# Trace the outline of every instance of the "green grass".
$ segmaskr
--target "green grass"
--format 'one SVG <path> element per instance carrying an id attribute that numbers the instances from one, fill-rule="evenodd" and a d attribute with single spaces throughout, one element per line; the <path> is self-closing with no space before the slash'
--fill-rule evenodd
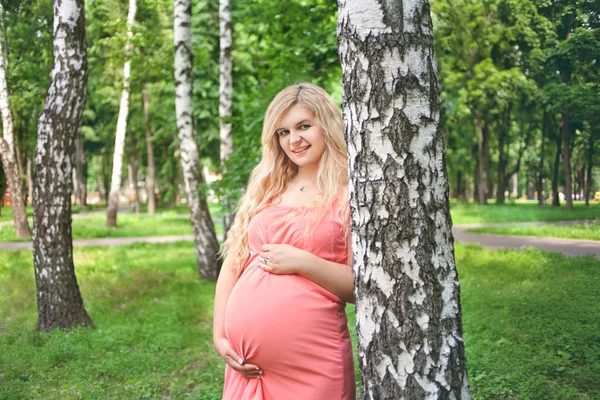
<path id="1" fill-rule="evenodd" d="M 134 214 L 132 209 L 127 212 L 120 212 L 117 217 L 117 228 L 107 228 L 106 223 L 106 212 L 92 213 L 74 217 L 72 225 L 73 239 L 110 238 L 152 236 L 187 235 L 192 234 L 192 230 L 188 215 L 189 211 L 187 205 L 183 204 L 173 208 L 158 207 L 156 215 L 152 216 L 143 213 L 146 209 L 145 205 L 141 214 Z M 220 219 L 224 216 L 220 204 L 209 203 L 209 210 L 213 218 L 217 220 L 215 227 L 217 235 L 223 235 L 223 228 Z M 18 242 L 27 240 L 16 238 L 12 223 L 0 227 L 0 242 Z M 28 208 L 28 213 L 33 211 Z"/>
<path id="2" fill-rule="evenodd" d="M 152 236 L 187 235 L 192 235 L 192 228 L 188 217 L 179 214 L 172 210 L 170 211 L 164 211 L 152 216 L 142 214 L 120 213 L 117 218 L 117 228 L 110 228 L 106 226 L 106 216 L 105 212 L 88 214 L 73 218 L 72 223 L 73 239 L 110 238 Z M 16 242 L 25 240 L 15 237 L 13 224 L 0 226 L 0 242 Z M 217 235 L 222 235 L 223 229 L 221 224 L 217 222 L 215 228 Z"/>
<path id="3" fill-rule="evenodd" d="M 197 280 L 193 247 L 190 243 L 140 244 L 109 248 L 76 248 L 74 254 L 78 279 L 88 312 L 97 329 L 80 329 L 70 332 L 39 333 L 33 330 L 36 318 L 35 285 L 30 251 L 0 251 L 0 380 L 1 399 L 219 399 L 223 378 L 224 364 L 212 348 L 211 324 L 214 284 Z M 456 254 L 461 281 L 465 338 L 471 389 L 475 399 L 600 399 L 600 317 L 597 306 L 600 301 L 600 262 L 591 258 L 570 258 L 530 249 L 522 251 L 487 251 L 475 246 L 458 246 Z M 352 337 L 356 344 L 353 326 L 356 317 L 349 306 Z"/>
<path id="4" fill-rule="evenodd" d="M 567 258 L 559 254 L 530 249 L 519 251 L 486 251 L 477 246 L 457 246 L 456 256 L 461 285 L 465 342 L 472 392 L 478 399 L 600 399 L 600 314 L 597 309 L 600 299 L 600 261 L 590 257 Z"/>
<path id="5" fill-rule="evenodd" d="M 12 221 L 12 207 L 0 207 L 0 222 L 8 221 Z M 88 205 L 82 210 L 90 211 L 105 207 L 106 206 L 100 205 Z M 33 206 L 26 206 L 26 213 L 29 218 L 33 218 Z M 78 214 L 81 210 L 77 205 L 73 205 L 72 212 L 74 214 Z"/>
<path id="6" fill-rule="evenodd" d="M 470 232 L 489 233 L 495 234 L 514 235 L 561 238 L 595 240 L 600 242 L 600 223 L 587 223 L 587 224 L 564 226 L 552 225 L 530 226 L 518 226 L 496 227 L 475 228 L 467 230 Z"/>
<path id="7" fill-rule="evenodd" d="M 581 202 L 575 202 L 573 211 L 567 211 L 564 206 L 558 207 L 546 206 L 540 207 L 535 203 L 531 202 L 525 203 L 512 203 L 500 205 L 490 204 L 484 206 L 470 202 L 466 203 L 452 201 L 450 205 L 450 210 L 454 224 L 490 223 L 511 222 L 548 221 L 573 220 L 594 219 L 600 218 L 600 203 L 591 203 L 588 208 Z"/>

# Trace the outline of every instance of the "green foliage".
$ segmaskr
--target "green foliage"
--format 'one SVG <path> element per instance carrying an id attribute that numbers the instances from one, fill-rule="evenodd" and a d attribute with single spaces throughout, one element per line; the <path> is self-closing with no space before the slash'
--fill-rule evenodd
<path id="1" fill-rule="evenodd" d="M 1 39 L 3 43 L 7 83 L 9 95 L 9 102 L 12 113 L 15 141 L 23 155 L 33 156 L 37 131 L 37 123 L 50 82 L 50 73 L 53 61 L 52 32 L 53 10 L 51 2 L 39 0 L 12 0 L 2 1 L 0 26 L 2 27 L 2 35 Z"/>

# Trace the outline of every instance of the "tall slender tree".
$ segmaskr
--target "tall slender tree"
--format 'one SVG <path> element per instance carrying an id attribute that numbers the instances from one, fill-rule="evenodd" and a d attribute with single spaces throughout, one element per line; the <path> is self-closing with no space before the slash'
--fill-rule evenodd
<path id="1" fill-rule="evenodd" d="M 343 72 L 343 108 L 350 159 L 349 164 L 356 303 L 360 369 L 364 387 L 364 399 L 470 399 L 466 370 L 458 279 L 455 263 L 449 204 L 449 195 L 440 117 L 441 107 L 437 68 L 434 57 L 432 25 L 428 0 L 340 0 L 338 31 L 340 56 Z"/>
<path id="2" fill-rule="evenodd" d="M 121 96 L 119 112 L 116 130 L 111 183 L 110 192 L 108 201 L 107 222 L 107 226 L 112 227 L 116 227 L 119 199 L 119 193 L 121 186 L 122 175 L 123 157 L 127 124 L 127 120 L 129 112 L 129 107 L 131 64 L 130 56 L 133 49 L 133 45 L 131 41 L 133 35 L 132 31 L 137 7 L 137 0 L 129 0 L 129 7 L 127 19 L 127 37 L 128 41 L 125 50 L 125 55 L 126 59 L 123 71 L 123 87 Z"/>
<path id="3" fill-rule="evenodd" d="M 142 82 L 142 97 L 145 123 L 147 163 L 146 186 L 148 199 L 147 202 L 147 211 L 149 215 L 154 215 L 156 207 L 155 184 L 155 166 L 152 133 L 150 110 L 150 100 L 146 82 Z"/>
<path id="4" fill-rule="evenodd" d="M 184 185 L 193 228 L 199 275 L 202 279 L 217 280 L 221 264 L 218 255 L 219 246 L 216 237 L 213 223 L 208 209 L 204 187 L 205 181 L 203 176 L 199 158 L 198 148 L 195 138 L 193 114 L 192 79 L 193 54 L 192 50 L 191 19 L 192 4 L 190 0 L 174 0 L 174 32 L 175 60 L 174 65 L 177 125 L 180 144 L 180 153 L 183 170 Z"/>
<path id="5" fill-rule="evenodd" d="M 220 95 L 219 107 L 220 127 L 220 160 L 224 172 L 225 168 L 225 164 L 233 150 L 233 140 L 231 131 L 232 101 L 232 60 L 231 55 L 232 37 L 230 0 L 220 0 L 219 12 L 220 26 L 220 85 L 219 89 Z M 230 211 L 231 203 L 226 196 L 225 202 L 224 227 L 225 236 L 233 222 L 233 213 Z"/>
<path id="6" fill-rule="evenodd" d="M 57 328 L 70 329 L 76 326 L 93 324 L 84 307 L 75 274 L 72 251 L 71 209 L 72 169 L 75 138 L 80 127 L 86 92 L 87 74 L 87 60 L 85 36 L 85 19 L 84 0 L 54 0 L 54 67 L 51 74 L 52 80 L 39 121 L 35 161 L 36 165 L 34 196 L 33 254 L 36 280 L 38 313 L 37 329 L 47 331 Z"/>
<path id="7" fill-rule="evenodd" d="M 20 238 L 30 238 L 31 234 L 26 215 L 24 192 L 19 173 L 19 169 L 15 157 L 15 142 L 14 138 L 12 114 L 10 109 L 5 67 L 4 52 L 2 41 L 0 39 L 0 109 L 2 117 L 2 137 L 0 137 L 0 156 L 11 196 L 11 202 L 14 228 L 16 236 Z M 0 196 L 4 195 L 3 191 Z"/>

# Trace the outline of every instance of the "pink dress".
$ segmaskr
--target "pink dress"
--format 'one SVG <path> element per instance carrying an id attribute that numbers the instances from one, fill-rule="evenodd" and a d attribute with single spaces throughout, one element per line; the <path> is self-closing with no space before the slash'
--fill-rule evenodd
<path id="1" fill-rule="evenodd" d="M 266 272 L 256 265 L 262 244 L 289 244 L 308 251 L 324 259 L 339 263 L 347 263 L 347 249 L 343 239 L 342 226 L 331 209 L 307 236 L 306 225 L 312 222 L 313 210 L 297 215 L 292 207 L 272 205 L 259 212 L 249 223 L 249 238 L 250 256 L 239 279 L 230 294 L 225 313 L 225 334 L 236 352 L 248 362 L 259 366 L 265 371 L 261 379 L 248 379 L 226 366 L 223 400 L 355 400 L 355 373 L 344 301 L 311 281 L 299 275 L 277 275 Z"/>

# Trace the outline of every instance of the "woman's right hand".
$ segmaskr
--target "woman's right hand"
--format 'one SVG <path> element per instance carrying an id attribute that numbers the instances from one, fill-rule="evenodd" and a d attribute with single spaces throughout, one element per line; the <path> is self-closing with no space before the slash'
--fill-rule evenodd
<path id="1" fill-rule="evenodd" d="M 230 343 L 226 338 L 221 338 L 215 342 L 215 347 L 227 364 L 234 370 L 242 374 L 244 377 L 252 379 L 260 379 L 263 373 L 262 369 L 255 364 L 247 363 L 235 352 Z"/>

